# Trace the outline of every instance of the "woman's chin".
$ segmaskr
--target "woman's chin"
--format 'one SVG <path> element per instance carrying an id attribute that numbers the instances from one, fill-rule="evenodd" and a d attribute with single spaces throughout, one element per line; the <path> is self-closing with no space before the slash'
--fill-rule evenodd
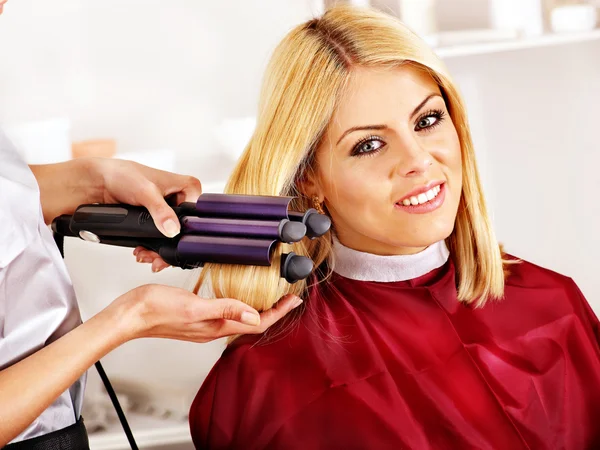
<path id="1" fill-rule="evenodd" d="M 390 242 L 391 246 L 399 248 L 412 248 L 417 250 L 410 253 L 415 253 L 445 239 L 450 236 L 452 229 L 433 233 L 432 231 L 425 234 L 420 234 L 412 236 L 404 236 L 400 239 Z"/>

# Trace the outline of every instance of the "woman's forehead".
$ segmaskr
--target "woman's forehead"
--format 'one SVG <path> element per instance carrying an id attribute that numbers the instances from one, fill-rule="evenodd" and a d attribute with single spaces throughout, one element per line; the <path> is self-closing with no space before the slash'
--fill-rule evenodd
<path id="1" fill-rule="evenodd" d="M 331 127 L 337 125 L 348 127 L 374 123 L 378 123 L 378 117 L 382 120 L 391 113 L 401 114 L 405 111 L 409 113 L 428 96 L 433 93 L 440 93 L 439 86 L 425 70 L 407 64 L 391 68 L 366 68 L 360 67 L 353 70 L 348 84 L 340 98 L 333 116 Z"/>

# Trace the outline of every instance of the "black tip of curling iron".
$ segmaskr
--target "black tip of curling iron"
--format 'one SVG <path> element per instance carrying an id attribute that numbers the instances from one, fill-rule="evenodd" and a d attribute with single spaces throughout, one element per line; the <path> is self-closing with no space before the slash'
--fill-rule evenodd
<path id="1" fill-rule="evenodd" d="M 282 255 L 281 266 L 281 276 L 285 278 L 291 285 L 301 279 L 305 279 L 312 271 L 314 266 L 312 260 L 304 256 L 297 255 L 293 252 L 289 252 L 291 253 Z"/>
<path id="2" fill-rule="evenodd" d="M 307 233 L 307 227 L 303 223 L 299 222 L 288 221 L 283 224 L 280 235 L 282 241 L 286 243 L 290 243 L 297 242 L 301 241 Z"/>
<path id="3" fill-rule="evenodd" d="M 325 215 L 317 213 L 313 213 L 308 216 L 306 220 L 307 231 L 306 235 L 310 238 L 315 238 L 319 237 L 323 235 L 330 229 L 331 225 L 331 221 L 329 217 Z"/>

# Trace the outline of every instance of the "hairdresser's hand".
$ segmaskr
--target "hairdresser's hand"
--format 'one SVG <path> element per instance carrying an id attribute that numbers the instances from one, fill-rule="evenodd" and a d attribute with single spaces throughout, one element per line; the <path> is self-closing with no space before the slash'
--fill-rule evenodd
<path id="1" fill-rule="evenodd" d="M 174 195 L 174 203 L 179 204 L 185 201 L 196 201 L 201 193 L 201 185 L 199 180 L 194 177 L 176 174 L 151 168 L 134 162 L 115 159 L 98 159 L 99 169 L 103 179 L 103 193 L 102 203 L 124 203 L 143 206 L 148 209 L 158 229 L 167 237 L 173 237 L 180 233 L 180 225 L 176 214 L 163 198 Z"/>
<path id="2" fill-rule="evenodd" d="M 149 210 L 159 230 L 170 237 L 179 233 L 180 225 L 174 212 L 163 198 L 171 195 L 178 204 L 184 201 L 196 201 L 201 192 L 200 181 L 193 177 L 175 174 L 150 168 L 134 162 L 107 158 L 77 158 L 60 164 L 29 165 L 39 185 L 43 213 L 46 223 L 50 224 L 54 218 L 62 214 L 72 214 L 79 205 L 87 203 L 124 203 L 144 206 Z"/>
<path id="3" fill-rule="evenodd" d="M 171 266 L 163 260 L 158 253 L 154 252 L 143 247 L 138 247 L 134 249 L 133 254 L 136 258 L 138 263 L 147 263 L 151 264 L 151 268 L 153 272 L 159 272 L 164 269 Z"/>
<path id="4" fill-rule="evenodd" d="M 113 159 L 100 160 L 102 166 L 101 171 L 104 181 L 104 194 L 103 203 L 113 203 L 118 202 L 147 207 L 157 227 L 162 233 L 169 237 L 177 235 L 180 231 L 180 224 L 176 215 L 163 198 L 171 195 L 175 196 L 174 203 L 179 204 L 185 201 L 195 202 L 201 193 L 200 181 L 193 177 L 175 174 L 150 168 L 133 162 Z M 157 272 L 170 266 L 156 253 L 138 246 L 133 252 L 139 262 L 151 263 L 153 272 Z"/>
<path id="5" fill-rule="evenodd" d="M 263 332 L 290 311 L 301 304 L 303 300 L 291 295 L 285 296 L 272 309 L 261 314 L 245 303 L 232 299 L 207 299 L 201 298 L 188 291 L 178 288 L 152 284 L 138 287 L 118 298 L 109 308 L 115 307 L 125 334 L 124 340 L 146 337 L 165 338 L 197 342 L 206 342 L 226 336 L 238 334 L 255 334 Z"/>

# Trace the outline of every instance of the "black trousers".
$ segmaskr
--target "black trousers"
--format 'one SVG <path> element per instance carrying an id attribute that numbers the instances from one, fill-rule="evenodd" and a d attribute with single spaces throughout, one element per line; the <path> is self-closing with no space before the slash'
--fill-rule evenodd
<path id="1" fill-rule="evenodd" d="M 1 450 L 89 450 L 89 442 L 87 433 L 82 417 L 76 423 L 66 428 L 52 432 L 48 434 L 41 436 L 7 445 Z"/>

